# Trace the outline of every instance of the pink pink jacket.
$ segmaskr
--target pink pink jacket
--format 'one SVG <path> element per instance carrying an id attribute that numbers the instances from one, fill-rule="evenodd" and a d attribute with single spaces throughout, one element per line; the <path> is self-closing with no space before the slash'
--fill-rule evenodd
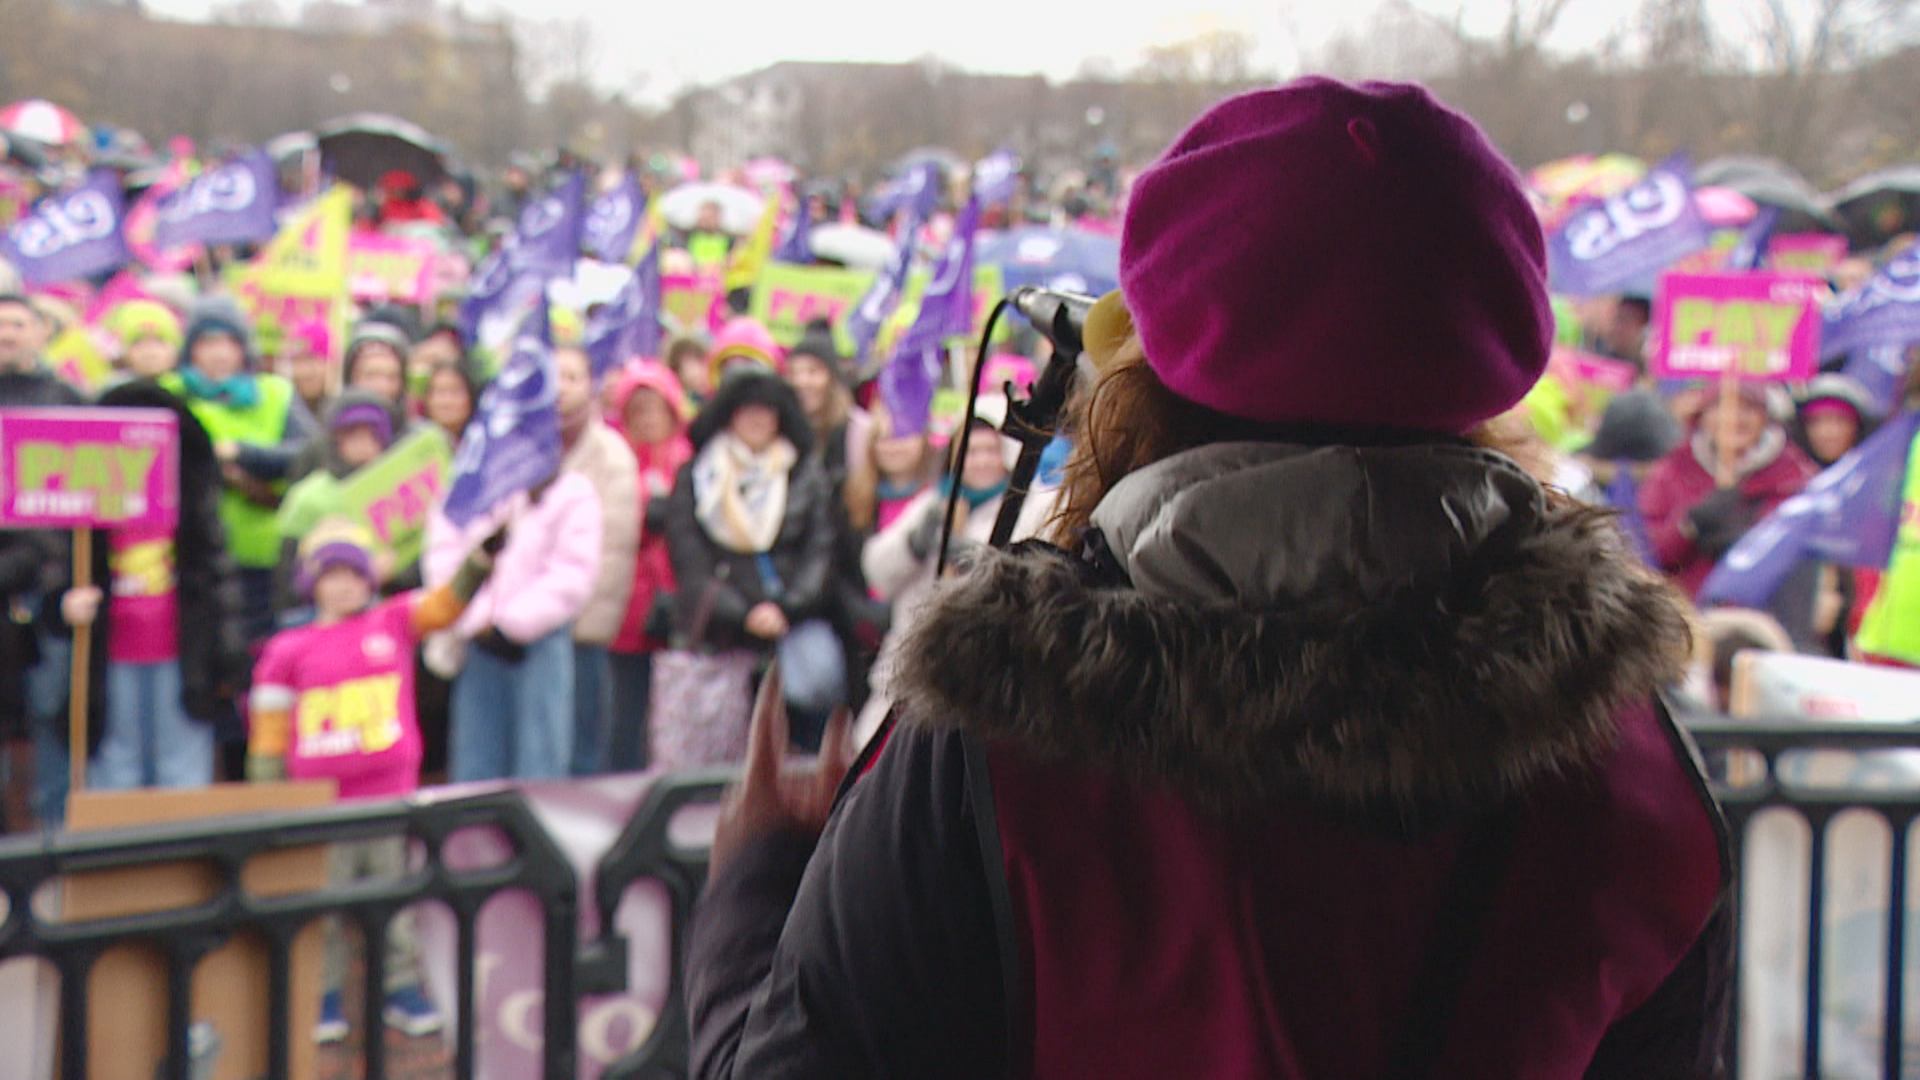
<path id="1" fill-rule="evenodd" d="M 585 609 L 595 583 L 601 557 L 602 511 L 592 483 L 576 473 L 562 473 L 535 505 L 522 493 L 460 531 L 436 511 L 430 523 L 424 570 L 429 587 L 450 582 L 469 551 L 505 522 L 510 524 L 509 538 L 496 560 L 492 576 L 471 603 L 455 628 L 461 640 L 472 640 L 493 625 L 512 641 L 527 645 L 571 625 Z"/>

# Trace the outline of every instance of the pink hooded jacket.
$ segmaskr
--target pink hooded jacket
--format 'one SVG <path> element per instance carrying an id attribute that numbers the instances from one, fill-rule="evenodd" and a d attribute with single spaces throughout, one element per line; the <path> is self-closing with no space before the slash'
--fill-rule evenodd
<path id="1" fill-rule="evenodd" d="M 507 542 L 496 559 L 492 575 L 454 628 L 461 639 L 471 641 L 492 626 L 517 643 L 530 644 L 572 624 L 586 607 L 598 572 L 602 542 L 602 510 L 592 484 L 579 474 L 562 472 L 535 504 L 522 492 L 476 520 L 459 530 L 437 511 L 429 524 L 428 549 L 422 565 L 429 587 L 450 582 L 467 554 L 504 523 L 511 524 Z"/>
<path id="2" fill-rule="evenodd" d="M 609 396 L 609 423 L 619 430 L 626 409 L 634 394 L 643 389 L 658 393 L 668 404 L 681 425 L 673 439 L 655 446 L 630 443 L 640 467 L 639 501 L 641 518 L 644 524 L 649 508 L 657 497 L 662 508 L 679 470 L 692 456 L 692 447 L 684 432 L 688 414 L 680 381 L 664 366 L 648 361 L 629 365 L 620 372 Z M 647 635 L 645 630 L 657 596 L 673 592 L 674 582 L 664 530 L 642 526 L 633 573 L 633 582 L 622 624 L 611 646 L 614 652 L 629 654 L 648 652 L 664 647 L 664 643 Z"/>

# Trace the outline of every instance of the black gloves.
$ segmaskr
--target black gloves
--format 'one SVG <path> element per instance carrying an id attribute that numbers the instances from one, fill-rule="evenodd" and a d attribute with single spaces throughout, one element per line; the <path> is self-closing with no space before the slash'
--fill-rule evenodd
<path id="1" fill-rule="evenodd" d="M 1738 489 L 1719 489 L 1690 510 L 1687 517 L 1694 535 L 1695 546 L 1701 553 L 1715 559 L 1721 558 L 1755 523 L 1754 508 Z"/>

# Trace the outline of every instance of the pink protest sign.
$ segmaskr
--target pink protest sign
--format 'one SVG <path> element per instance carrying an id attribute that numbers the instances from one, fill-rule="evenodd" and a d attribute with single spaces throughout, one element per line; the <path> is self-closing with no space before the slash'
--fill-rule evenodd
<path id="1" fill-rule="evenodd" d="M 1632 388 L 1637 377 L 1637 371 L 1632 364 L 1574 350 L 1556 348 L 1550 356 L 1549 372 L 1556 375 L 1569 384 L 1594 387 L 1609 393 L 1622 393 Z"/>
<path id="2" fill-rule="evenodd" d="M 1824 276 L 1845 259 L 1848 252 L 1848 241 L 1844 236 L 1822 233 L 1779 234 L 1770 240 L 1768 247 L 1769 265 L 1777 271 L 1803 273 Z"/>
<path id="3" fill-rule="evenodd" d="M 63 529 L 136 526 L 170 528 L 178 521 L 178 431 L 176 415 L 163 409 L 0 409 L 0 527 Z"/>
<path id="4" fill-rule="evenodd" d="M 431 294 L 435 264 L 440 251 L 430 240 L 357 230 L 351 234 L 347 254 L 347 272 L 350 292 L 357 297 L 406 303 L 423 303 Z"/>
<path id="5" fill-rule="evenodd" d="M 1660 279 L 1654 307 L 1652 373 L 1659 378 L 1687 379 L 1728 375 L 1760 381 L 1793 381 L 1809 378 L 1817 372 L 1821 318 L 1817 302 L 1819 282 L 1808 276 L 1770 272 L 1666 275 Z"/>

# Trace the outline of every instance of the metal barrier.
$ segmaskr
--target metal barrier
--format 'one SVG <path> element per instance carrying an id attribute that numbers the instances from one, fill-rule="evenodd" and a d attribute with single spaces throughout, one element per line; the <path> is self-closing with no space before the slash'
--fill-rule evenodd
<path id="1" fill-rule="evenodd" d="M 454 915 L 459 935 L 454 1076 L 473 1075 L 475 1019 L 474 927 L 480 909 L 497 893 L 522 890 L 538 898 L 543 912 L 545 982 L 543 1072 L 547 1080 L 573 1080 L 575 1068 L 577 882 L 567 860 L 517 792 L 505 791 L 429 805 L 386 803 L 91 833 L 72 833 L 0 840 L 0 892 L 8 906 L 0 928 L 0 959 L 43 957 L 58 971 L 61 1076 L 88 1078 L 88 975 L 94 960 L 116 945 L 148 945 L 166 957 L 168 993 L 168 1044 L 162 1074 L 170 1080 L 190 1080 L 190 988 L 198 961 L 241 933 L 257 935 L 269 949 L 268 1077 L 286 1077 L 290 1060 L 290 951 L 295 935 L 316 918 L 335 914 L 358 925 L 365 951 L 364 1077 L 385 1080 L 384 943 L 388 922 L 404 908 L 419 901 L 440 902 Z M 74 874 L 184 862 L 198 862 L 216 868 L 220 891 L 207 903 L 141 915 L 66 923 L 35 912 L 35 895 L 43 886 Z M 242 885 L 242 868 L 259 855 L 321 844 L 398 836 L 418 840 L 426 851 L 425 868 L 395 881 L 271 897 L 251 895 Z M 504 863 L 482 869 L 452 870 L 441 860 L 442 847 L 453 834 L 472 827 L 498 828 L 515 850 Z"/>
<path id="2" fill-rule="evenodd" d="M 1800 815 L 1811 831 L 1811 855 L 1808 887 L 1805 1029 L 1802 1074 L 1810 1078 L 1821 1076 L 1824 914 L 1827 908 L 1825 861 L 1828 826 L 1841 814 L 1857 810 L 1876 814 L 1891 833 L 1882 1044 L 1880 1050 L 1882 1075 L 1895 1080 L 1903 1075 L 1904 964 L 1907 930 L 1905 925 L 1909 833 L 1915 818 L 1920 816 L 1920 790 L 1874 790 L 1852 787 L 1799 785 L 1780 778 L 1780 758 L 1790 752 L 1824 750 L 1861 751 L 1920 748 L 1920 722 L 1902 724 L 1813 722 L 1794 720 L 1735 721 L 1716 716 L 1696 715 L 1680 718 L 1704 753 L 1716 758 L 1726 751 L 1750 751 L 1764 763 L 1764 771 L 1747 783 L 1729 784 L 1723 768 L 1716 768 L 1713 787 L 1728 820 L 1735 868 L 1743 868 L 1749 825 L 1761 812 L 1783 807 Z M 1740 914 L 1748 895 L 1744 888 L 1736 909 L 1736 974 L 1742 969 L 1744 917 Z M 1732 1075 L 1738 1076 L 1740 1007 L 1735 1009 L 1729 1051 Z"/>
<path id="3" fill-rule="evenodd" d="M 625 990 L 629 949 L 613 923 L 622 896 L 634 883 L 657 881 L 667 893 L 671 948 L 667 998 L 643 1046 L 604 1073 L 611 1080 L 672 1080 L 687 1074 L 690 1048 L 684 997 L 684 934 L 708 864 L 705 845 L 675 837 L 675 822 L 687 809 L 716 801 L 730 774 L 709 772 L 665 777 L 653 786 L 615 843 L 597 862 L 593 900 L 603 928 L 597 940 L 576 944 L 578 886 L 573 869 L 517 792 L 506 791 L 430 805 L 379 804 L 149 828 L 0 840 L 0 891 L 9 906 L 0 927 L 0 961 L 23 956 L 45 957 L 60 973 L 60 1059 L 65 1077 L 87 1076 L 87 971 L 97 957 L 118 944 L 156 946 L 167 958 L 169 988 L 167 1078 L 188 1080 L 189 985 L 195 963 L 238 933 L 256 933 L 269 945 L 269 1077 L 285 1077 L 289 1060 L 289 952 L 294 936 L 315 918 L 336 914 L 358 924 L 365 942 L 380 942 L 394 914 L 415 902 L 444 902 L 456 920 L 459 939 L 454 1076 L 470 1076 L 474 1067 L 475 919 L 487 900 L 502 891 L 525 890 L 538 898 L 543 909 L 545 1006 L 542 1069 L 548 1080 L 570 1080 L 576 1074 L 575 1027 L 579 997 Z M 1703 751 L 1716 758 L 1729 751 L 1751 751 L 1765 768 L 1751 783 L 1728 784 L 1721 769 L 1713 787 L 1727 814 L 1736 868 L 1744 864 L 1748 826 L 1764 810 L 1787 808 L 1806 820 L 1812 835 L 1803 1076 L 1820 1076 L 1826 831 L 1835 818 L 1854 809 L 1877 814 L 1892 835 L 1881 1058 L 1885 1077 L 1902 1077 L 1907 839 L 1920 810 L 1920 791 L 1798 786 L 1779 777 L 1780 758 L 1789 752 L 1830 749 L 1855 752 L 1920 746 L 1920 725 L 1743 721 L 1695 714 L 1680 718 Z M 74 924 L 45 919 L 33 910 L 36 890 L 64 875 L 201 860 L 218 868 L 223 886 L 213 901 L 190 908 Z M 400 834 L 425 846 L 426 868 L 394 882 L 280 897 L 253 897 L 239 884 L 243 866 L 261 853 Z M 474 826 L 498 828 L 516 852 L 501 866 L 452 871 L 441 859 L 441 848 L 452 834 Z M 382 1031 L 383 951 L 367 949 L 364 1030 Z M 367 1080 L 385 1078 L 384 1039 L 368 1038 L 364 1050 Z M 1738 1076 L 1738 1008 L 1728 1058 Z"/>

